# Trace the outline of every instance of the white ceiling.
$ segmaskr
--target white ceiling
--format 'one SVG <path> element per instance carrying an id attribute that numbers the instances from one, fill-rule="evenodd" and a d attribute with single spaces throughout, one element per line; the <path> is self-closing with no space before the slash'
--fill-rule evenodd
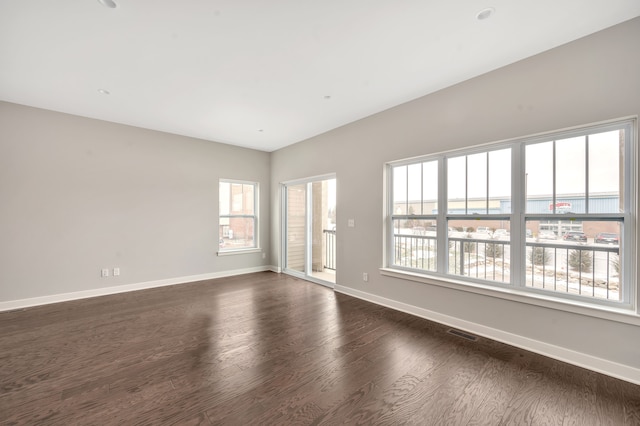
<path id="1" fill-rule="evenodd" d="M 503 66 L 640 15 L 640 0 L 199 0 L 115 0 L 117 7 L 111 10 L 95 0 L 1 0 L 0 5 L 0 100 L 267 151 L 272 151 Z M 477 12 L 492 6 L 496 11 L 488 20 L 476 20 Z"/>

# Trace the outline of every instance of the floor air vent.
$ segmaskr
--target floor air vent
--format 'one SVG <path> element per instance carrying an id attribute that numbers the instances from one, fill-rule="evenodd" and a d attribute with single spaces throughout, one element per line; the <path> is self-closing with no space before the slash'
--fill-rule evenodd
<path id="1" fill-rule="evenodd" d="M 448 329 L 447 333 L 463 338 L 470 341 L 477 341 L 478 337 L 474 335 L 458 330 L 454 329 L 453 329 Z"/>

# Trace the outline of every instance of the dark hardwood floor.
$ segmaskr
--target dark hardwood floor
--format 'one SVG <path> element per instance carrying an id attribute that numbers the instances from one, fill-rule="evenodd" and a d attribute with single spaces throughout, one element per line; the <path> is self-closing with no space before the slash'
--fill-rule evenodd
<path id="1" fill-rule="evenodd" d="M 530 424 L 585 425 L 640 425 L 640 387 L 482 338 L 472 342 L 447 333 L 447 327 L 333 292 L 326 288 L 284 275 L 265 272 L 0 313 L 0 424 L 92 425 L 131 424 L 230 425 L 308 424 L 525 425 Z"/>

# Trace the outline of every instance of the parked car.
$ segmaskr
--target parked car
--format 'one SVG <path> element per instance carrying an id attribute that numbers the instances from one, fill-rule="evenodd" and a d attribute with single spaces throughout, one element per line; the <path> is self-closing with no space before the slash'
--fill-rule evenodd
<path id="1" fill-rule="evenodd" d="M 493 237 L 493 233 L 489 227 L 482 226 L 478 226 L 475 232 L 476 233 L 472 233 L 474 238 L 479 238 L 484 239 Z"/>
<path id="2" fill-rule="evenodd" d="M 613 244 L 618 245 L 619 243 L 619 235 L 615 233 L 611 233 L 601 232 L 596 235 L 595 239 L 595 243 L 608 244 Z"/>
<path id="3" fill-rule="evenodd" d="M 509 232 L 505 229 L 496 229 L 493 234 L 495 238 L 496 237 L 503 236 L 508 236 L 509 234 Z"/>
<path id="4" fill-rule="evenodd" d="M 557 238 L 556 234 L 552 231 L 540 231 L 539 236 L 538 234 L 538 239 L 543 239 L 554 240 Z"/>
<path id="5" fill-rule="evenodd" d="M 587 238 L 584 232 L 576 231 L 569 231 L 563 235 L 563 240 L 570 241 L 572 241 L 587 242 Z"/>

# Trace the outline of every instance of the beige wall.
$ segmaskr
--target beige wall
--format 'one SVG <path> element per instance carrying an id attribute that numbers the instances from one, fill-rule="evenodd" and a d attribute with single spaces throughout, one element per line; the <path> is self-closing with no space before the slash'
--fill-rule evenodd
<path id="1" fill-rule="evenodd" d="M 0 302 L 91 290 L 145 282 L 251 268 L 270 264 L 258 253 L 218 258 L 218 178 L 260 182 L 261 202 L 260 217 L 265 223 L 260 228 L 260 242 L 269 246 L 269 182 L 270 160 L 268 153 L 69 115 L 7 103 L 0 104 Z M 121 276 L 100 278 L 100 268 L 121 267 Z"/>
<path id="2" fill-rule="evenodd" d="M 276 152 L 272 156 L 272 201 L 278 200 L 273 190 L 282 181 L 336 172 L 338 218 L 337 289 L 359 294 L 372 299 L 415 308 L 471 324 L 477 329 L 490 330 L 495 336 L 512 336 L 514 341 L 521 338 L 545 348 L 558 348 L 558 353 L 575 354 L 574 363 L 583 353 L 591 360 L 605 360 L 612 369 L 618 364 L 630 368 L 640 381 L 640 326 L 573 313 L 381 275 L 378 271 L 383 265 L 383 235 L 384 211 L 383 176 L 384 164 L 389 161 L 513 138 L 640 114 L 640 17 L 590 36 L 326 133 Z M 278 236 L 280 222 L 272 220 L 272 236 Z M 278 253 L 278 238 L 271 238 L 271 252 Z M 272 219 L 278 218 L 278 203 L 273 201 Z M 355 228 L 347 227 L 347 219 L 355 219 Z M 362 272 L 369 272 L 369 282 L 362 281 Z"/>

